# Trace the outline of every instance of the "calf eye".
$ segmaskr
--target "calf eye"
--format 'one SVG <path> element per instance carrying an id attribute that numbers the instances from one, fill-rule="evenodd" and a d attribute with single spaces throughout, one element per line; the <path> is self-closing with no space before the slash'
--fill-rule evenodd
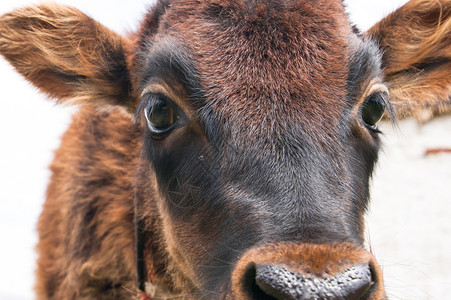
<path id="1" fill-rule="evenodd" d="M 374 93 L 367 98 L 363 104 L 361 111 L 361 115 L 362 119 L 367 126 L 371 129 L 377 131 L 377 124 L 382 118 L 384 114 L 386 106 L 386 101 L 387 93 L 383 92 Z"/>
<path id="2" fill-rule="evenodd" d="M 152 133 L 157 135 L 161 135 L 169 133 L 173 128 L 178 119 L 179 119 L 178 108 L 173 102 L 163 96 L 159 95 L 152 96 L 152 98 L 144 111 L 145 116 L 149 128 Z"/>

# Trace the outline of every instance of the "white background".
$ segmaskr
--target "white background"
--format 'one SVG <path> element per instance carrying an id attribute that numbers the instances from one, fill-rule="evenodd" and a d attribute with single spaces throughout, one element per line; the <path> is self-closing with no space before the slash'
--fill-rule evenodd
<path id="1" fill-rule="evenodd" d="M 384 140 L 386 145 L 374 183 L 373 202 L 368 218 L 368 235 L 370 245 L 383 267 L 388 294 L 391 299 L 446 299 L 451 285 L 451 215 L 449 189 L 451 182 L 451 154 L 424 158 L 423 153 L 428 147 L 451 146 L 451 117 L 439 119 L 420 127 L 413 119 L 401 122 L 398 132 L 385 123 L 383 129 L 386 133 Z M 45 196 L 45 191 L 49 176 L 48 165 L 53 157 L 53 150 L 59 146 L 59 138 L 69 123 L 72 109 L 54 106 L 18 75 L 4 60 L 0 58 L 0 281 L 0 300 L 33 299 L 32 289 L 34 280 L 35 259 L 34 246 L 37 242 L 35 227 Z M 144 14 L 150 0 L 109 1 L 105 0 L 68 0 L 58 2 L 75 6 L 110 28 L 122 34 L 135 30 Z M 364 31 L 389 12 L 403 4 L 407 0 L 347 0 L 347 4 L 353 21 Z M 0 13 L 39 1 L 23 0 L 1 0 Z"/>

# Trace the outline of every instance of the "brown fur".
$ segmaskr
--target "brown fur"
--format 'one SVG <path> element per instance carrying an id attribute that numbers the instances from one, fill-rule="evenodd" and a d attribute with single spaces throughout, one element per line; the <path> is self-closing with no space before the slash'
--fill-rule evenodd
<path id="1" fill-rule="evenodd" d="M 450 0 L 413 0 L 379 23 L 362 37 L 352 31 L 341 1 L 286 1 L 173 0 L 170 5 L 161 0 L 146 16 L 139 31 L 128 39 L 112 32 L 77 10 L 56 4 L 35 6 L 17 10 L 0 17 L 0 52 L 27 79 L 43 91 L 60 102 L 83 104 L 63 138 L 51 167 L 52 177 L 43 211 L 39 221 L 38 265 L 36 290 L 38 299 L 129 299 L 136 290 L 134 219 L 139 220 L 146 237 L 145 257 L 149 280 L 157 291 L 147 291 L 160 297 L 245 299 L 243 281 L 249 264 L 278 264 L 303 274 L 338 274 L 350 265 L 363 264 L 371 266 L 374 283 L 369 299 L 385 299 L 382 274 L 374 258 L 363 247 L 363 216 L 368 199 L 368 182 L 376 159 L 379 142 L 376 132 L 363 124 L 360 116 L 363 103 L 376 82 L 386 80 L 398 117 L 417 116 L 424 108 L 446 113 L 450 106 Z M 179 105 L 185 111 L 188 124 L 176 129 L 163 139 L 153 141 L 142 115 L 146 103 L 140 95 L 155 90 Z M 371 39 L 382 49 L 383 76 L 379 67 L 379 56 Z M 171 169 L 171 163 L 184 158 L 183 164 Z M 170 177 L 166 188 L 165 175 Z"/>
<path id="2" fill-rule="evenodd" d="M 134 282 L 134 235 L 133 230 L 134 168 L 124 167 L 137 165 L 140 132 L 131 128 L 130 117 L 119 109 L 101 113 L 92 113 L 92 108 L 87 107 L 74 117 L 73 123 L 63 137 L 61 147 L 56 153 L 55 159 L 51 166 L 52 178 L 47 193 L 47 200 L 38 224 L 39 240 L 37 248 L 39 255 L 36 288 L 38 299 L 91 299 L 93 294 L 98 299 L 110 299 L 113 295 L 107 290 L 118 284 L 133 290 Z M 123 298 L 129 296 L 129 292 L 117 287 L 114 293 Z M 74 165 L 74 161 L 81 162 Z M 107 279 L 104 274 L 109 274 Z"/>
<path id="3" fill-rule="evenodd" d="M 367 34 L 376 39 L 383 51 L 383 63 L 386 81 L 390 83 L 390 97 L 399 117 L 415 116 L 420 119 L 425 111 L 436 115 L 451 112 L 451 1 L 447 0 L 416 0 L 409 2 L 371 28 Z"/>
<path id="4" fill-rule="evenodd" d="M 15 10 L 2 16 L 1 24 L 2 28 L 0 51 L 5 58 L 16 63 L 15 68 L 43 92 L 56 99 L 60 102 L 68 101 L 72 104 L 85 103 L 95 101 L 96 103 L 103 102 L 110 104 L 126 104 L 130 101 L 128 96 L 129 84 L 128 74 L 124 68 L 125 54 L 129 45 L 129 41 L 101 25 L 76 9 L 58 5 L 48 5 L 44 6 L 33 6 Z"/>

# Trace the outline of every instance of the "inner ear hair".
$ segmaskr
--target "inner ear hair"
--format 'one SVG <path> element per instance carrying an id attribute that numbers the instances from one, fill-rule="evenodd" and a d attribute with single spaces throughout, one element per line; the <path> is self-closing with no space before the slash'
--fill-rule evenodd
<path id="1" fill-rule="evenodd" d="M 17 9 L 0 17 L 0 53 L 28 80 L 42 91 L 59 102 L 82 104 L 86 103 L 97 104 L 119 105 L 129 108 L 133 106 L 133 100 L 130 96 L 130 83 L 126 60 L 126 54 L 129 47 L 129 41 L 90 18 L 77 9 L 53 3 L 33 6 Z"/>

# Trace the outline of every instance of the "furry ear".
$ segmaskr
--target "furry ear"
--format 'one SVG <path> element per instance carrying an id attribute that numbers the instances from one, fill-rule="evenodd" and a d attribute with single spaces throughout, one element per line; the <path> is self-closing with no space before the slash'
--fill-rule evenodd
<path id="1" fill-rule="evenodd" d="M 129 45 L 128 40 L 111 31 L 76 9 L 56 4 L 44 4 L 46 5 L 32 6 L 15 10 L 0 17 L 0 53 L 28 80 L 45 93 L 61 102 L 80 103 L 100 103 L 125 106 L 130 109 L 133 105 L 130 95 L 130 83 L 126 60 L 126 52 Z"/>
<path id="2" fill-rule="evenodd" d="M 420 119 L 429 118 L 436 114 L 451 112 L 451 0 L 412 0 L 372 27 L 366 34 L 378 43 L 383 53 L 383 64 L 385 79 L 389 84 L 391 101 L 399 118 L 413 116 Z"/>

